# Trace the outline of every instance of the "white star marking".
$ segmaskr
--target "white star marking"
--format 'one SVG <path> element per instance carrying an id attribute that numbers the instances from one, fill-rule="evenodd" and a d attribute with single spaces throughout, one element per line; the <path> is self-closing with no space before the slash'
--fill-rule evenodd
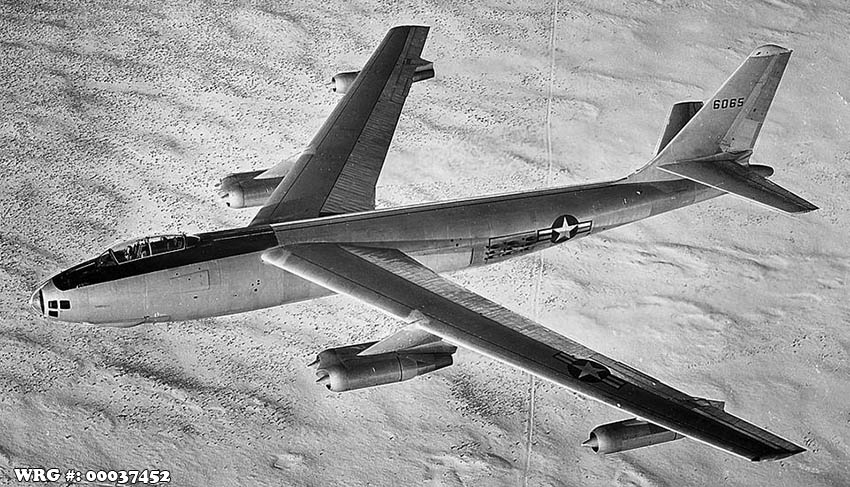
<path id="1" fill-rule="evenodd" d="M 578 379 L 582 379 L 588 376 L 595 378 L 596 380 L 600 380 L 603 378 L 599 375 L 607 369 L 602 367 L 598 367 L 591 362 L 587 362 L 580 367 L 576 367 L 579 371 Z"/>
<path id="2" fill-rule="evenodd" d="M 560 228 L 553 228 L 552 230 L 560 235 L 569 235 L 572 231 L 574 229 L 579 225 L 577 224 L 573 225 L 569 225 L 565 217 L 562 223 Z"/>

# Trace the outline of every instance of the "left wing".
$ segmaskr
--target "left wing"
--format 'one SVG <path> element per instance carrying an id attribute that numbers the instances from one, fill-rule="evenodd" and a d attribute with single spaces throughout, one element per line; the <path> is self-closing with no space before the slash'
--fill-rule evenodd
<path id="1" fill-rule="evenodd" d="M 779 459 L 804 451 L 804 449 L 754 425 L 712 406 L 706 401 L 690 396 L 670 387 L 651 377 L 575 342 L 441 277 L 399 250 L 368 248 L 328 243 L 290 245 L 269 250 L 262 256 L 265 261 L 336 292 L 354 297 L 440 338 L 471 349 L 640 417 L 668 429 L 753 461 Z"/>
<path id="2" fill-rule="evenodd" d="M 332 113 L 250 224 L 255 225 L 311 218 L 327 215 L 374 209 L 375 185 L 379 176 L 403 106 L 418 68 L 429 63 L 419 58 L 430 28 L 422 26 L 400 26 L 391 29 Z"/>

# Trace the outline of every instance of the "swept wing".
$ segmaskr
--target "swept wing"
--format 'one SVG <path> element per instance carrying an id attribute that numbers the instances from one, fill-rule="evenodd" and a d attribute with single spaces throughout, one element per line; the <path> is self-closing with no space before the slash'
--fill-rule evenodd
<path id="1" fill-rule="evenodd" d="M 304 219 L 327 215 L 370 210 L 374 209 L 375 187 L 402 109 L 418 67 L 428 64 L 420 56 L 429 28 L 421 26 L 401 26 L 391 29 L 332 113 L 251 223 L 255 225 Z"/>
<path id="2" fill-rule="evenodd" d="M 635 415 L 668 429 L 753 461 L 779 459 L 804 451 L 801 447 L 713 406 L 710 402 L 687 395 L 643 373 L 577 343 L 443 278 L 399 250 L 371 248 L 328 243 L 294 245 L 271 249 L 264 254 L 265 261 L 336 292 L 354 297 L 406 322 L 423 331 L 491 357 Z"/>

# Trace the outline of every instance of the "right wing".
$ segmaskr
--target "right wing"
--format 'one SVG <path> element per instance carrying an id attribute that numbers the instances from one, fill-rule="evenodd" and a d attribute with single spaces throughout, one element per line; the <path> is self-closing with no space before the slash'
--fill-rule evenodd
<path id="1" fill-rule="evenodd" d="M 271 249 L 263 254 L 264 261 L 336 292 L 354 297 L 412 325 L 401 337 L 389 340 L 403 342 L 428 340 L 428 334 L 468 348 L 647 420 L 668 429 L 753 461 L 779 459 L 804 451 L 801 447 L 713 406 L 711 402 L 687 395 L 641 372 L 575 342 L 441 277 L 399 250 L 371 248 L 327 243 L 293 245 Z"/>
<path id="2" fill-rule="evenodd" d="M 403 106 L 417 70 L 429 63 L 419 58 L 430 28 L 421 26 L 399 26 L 391 29 L 324 124 L 250 224 L 255 225 L 312 218 L 325 215 L 370 210 L 374 209 L 376 183 L 380 173 Z"/>

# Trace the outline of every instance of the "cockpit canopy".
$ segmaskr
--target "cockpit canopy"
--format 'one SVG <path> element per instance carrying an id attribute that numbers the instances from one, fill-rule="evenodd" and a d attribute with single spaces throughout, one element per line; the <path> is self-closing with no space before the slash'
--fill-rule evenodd
<path id="1" fill-rule="evenodd" d="M 145 237 L 124 242 L 112 246 L 97 259 L 98 266 L 121 264 L 155 255 L 182 250 L 194 246 L 200 239 L 195 236 L 179 234 L 177 235 L 161 235 Z"/>

